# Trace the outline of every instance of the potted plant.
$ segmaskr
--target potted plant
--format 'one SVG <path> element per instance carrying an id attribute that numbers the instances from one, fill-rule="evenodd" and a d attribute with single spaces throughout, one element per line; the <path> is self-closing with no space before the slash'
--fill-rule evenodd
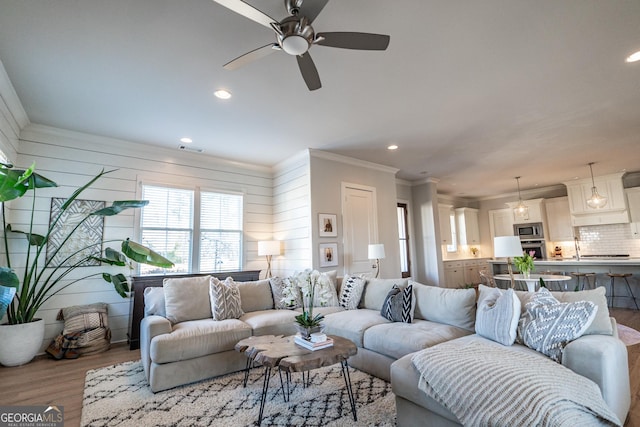
<path id="1" fill-rule="evenodd" d="M 322 322 L 324 319 L 324 315 L 320 314 L 313 315 L 314 301 L 317 291 L 319 301 L 321 305 L 325 305 L 329 299 L 326 293 L 331 285 L 330 281 L 327 275 L 316 270 L 307 269 L 289 278 L 289 287 L 285 289 L 283 301 L 289 305 L 293 305 L 297 299 L 296 294 L 301 291 L 302 314 L 295 316 L 298 331 L 302 337 L 308 340 L 313 333 L 322 331 Z"/>
<path id="2" fill-rule="evenodd" d="M 530 251 L 529 253 L 523 252 L 523 255 L 521 256 L 514 257 L 514 264 L 521 274 L 526 278 L 530 277 L 530 273 L 534 270 L 535 266 L 534 265 L 534 257 L 535 251 Z"/>
<path id="3" fill-rule="evenodd" d="M 5 265 L 0 268 L 0 320 L 7 314 L 7 323 L 0 324 L 0 365 L 15 366 L 29 362 L 39 350 L 44 336 L 44 321 L 35 317 L 43 304 L 66 287 L 91 277 L 100 276 L 113 285 L 117 293 L 123 297 L 128 297 L 129 287 L 127 277 L 121 273 L 97 272 L 77 277 L 70 274 L 90 260 L 114 266 L 133 266 L 133 261 L 168 268 L 172 267 L 173 263 L 150 249 L 129 240 L 115 240 L 84 244 L 73 248 L 63 262 L 56 265 L 51 264 L 56 254 L 62 250 L 83 223 L 95 216 L 114 216 L 127 209 L 144 207 L 149 201 L 130 200 L 116 201 L 110 206 L 88 213 L 74 226 L 59 237 L 59 244 L 51 256 L 45 257 L 46 244 L 63 214 L 80 195 L 100 178 L 111 171 L 102 171 L 73 193 L 61 206 L 59 214 L 52 218 L 44 234 L 37 234 L 34 220 L 36 209 L 36 189 L 56 187 L 56 183 L 34 172 L 34 165 L 26 170 L 18 170 L 7 164 L 0 164 L 0 201 L 2 205 L 2 217 Z M 27 231 L 18 230 L 6 223 L 5 202 L 23 197 L 28 191 L 33 193 Z M 9 241 L 9 235 L 18 233 L 26 237 L 26 248 Z M 120 242 L 121 252 L 108 247 L 102 252 L 103 243 L 113 243 Z M 26 258 L 15 271 L 12 265 L 14 255 Z"/>

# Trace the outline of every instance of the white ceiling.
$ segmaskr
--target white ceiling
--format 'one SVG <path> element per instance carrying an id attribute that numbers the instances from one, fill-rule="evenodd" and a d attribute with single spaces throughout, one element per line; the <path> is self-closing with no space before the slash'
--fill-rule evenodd
<path id="1" fill-rule="evenodd" d="M 246 52 L 275 40 L 272 31 L 209 0 L 0 0 L 0 58 L 32 123 L 174 148 L 185 135 L 207 155 L 271 166 L 306 148 L 321 149 L 401 169 L 397 177 L 416 181 L 427 177 L 440 178 L 439 191 L 453 196 L 476 197 L 515 191 L 515 176 L 521 176 L 522 190 L 589 176 L 588 162 L 593 161 L 596 176 L 626 170 L 640 172 L 640 63 L 626 64 L 623 59 L 640 48 L 640 0 L 401 0 L 331 0 L 313 24 L 316 31 L 353 31 L 389 34 L 392 38 L 387 52 L 355 51 L 316 46 L 310 50 L 324 87 L 309 93 L 300 75 L 294 58 L 280 51 L 233 72 L 222 69 L 223 64 Z M 282 0 L 253 0 L 249 3 L 275 18 L 286 16 Z M 217 88 L 228 88 L 234 95 L 230 101 L 221 101 L 211 94 Z M 391 142 L 401 147 L 393 153 L 384 149 Z"/>

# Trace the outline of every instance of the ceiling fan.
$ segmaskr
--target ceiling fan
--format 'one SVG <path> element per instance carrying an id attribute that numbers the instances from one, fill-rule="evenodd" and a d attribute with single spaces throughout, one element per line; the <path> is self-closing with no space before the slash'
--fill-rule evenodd
<path id="1" fill-rule="evenodd" d="M 309 90 L 313 91 L 321 87 L 320 77 L 313 61 L 308 51 L 313 45 L 362 50 L 385 50 L 388 46 L 390 39 L 388 35 L 354 32 L 334 32 L 316 33 L 311 25 L 329 0 L 284 0 L 285 6 L 290 16 L 278 21 L 241 0 L 212 0 L 217 3 L 241 15 L 273 30 L 276 35 L 276 43 L 270 43 L 242 55 L 225 64 L 223 68 L 233 70 L 265 56 L 277 50 L 281 50 L 290 55 L 296 56 L 300 71 Z"/>

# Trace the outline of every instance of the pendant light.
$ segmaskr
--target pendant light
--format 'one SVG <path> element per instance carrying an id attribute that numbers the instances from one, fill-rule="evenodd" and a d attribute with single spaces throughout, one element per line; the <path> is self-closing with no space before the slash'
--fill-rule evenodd
<path id="1" fill-rule="evenodd" d="M 517 182 L 518 196 L 519 200 L 517 205 L 514 208 L 514 213 L 518 216 L 527 216 L 529 207 L 525 204 L 524 204 L 521 198 L 519 183 L 520 176 L 516 177 L 515 178 Z"/>
<path id="2" fill-rule="evenodd" d="M 607 202 L 607 197 L 599 194 L 595 185 L 594 177 L 593 175 L 592 166 L 594 162 L 587 163 L 589 164 L 592 182 L 592 193 L 591 197 L 587 201 L 587 205 L 591 208 L 595 209 L 599 209 L 605 206 Z"/>

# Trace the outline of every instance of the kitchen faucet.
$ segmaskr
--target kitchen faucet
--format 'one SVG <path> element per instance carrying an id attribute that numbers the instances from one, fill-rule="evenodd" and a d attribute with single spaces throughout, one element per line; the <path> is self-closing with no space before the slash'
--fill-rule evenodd
<path id="1" fill-rule="evenodd" d="M 578 237 L 574 237 L 575 244 L 576 258 L 578 262 L 580 259 L 580 250 L 579 241 Z"/>

